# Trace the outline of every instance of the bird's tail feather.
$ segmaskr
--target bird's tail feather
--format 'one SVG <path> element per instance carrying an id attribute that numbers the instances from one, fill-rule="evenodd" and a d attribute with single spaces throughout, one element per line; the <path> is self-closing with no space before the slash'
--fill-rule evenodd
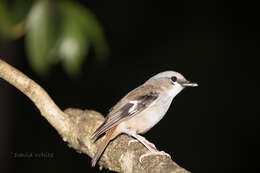
<path id="1" fill-rule="evenodd" d="M 93 167 L 97 164 L 96 163 L 100 157 L 103 152 L 110 141 L 113 134 L 116 128 L 116 126 L 112 128 L 107 132 L 107 133 L 105 138 L 103 142 L 99 147 L 96 153 L 91 162 L 92 167 Z"/>

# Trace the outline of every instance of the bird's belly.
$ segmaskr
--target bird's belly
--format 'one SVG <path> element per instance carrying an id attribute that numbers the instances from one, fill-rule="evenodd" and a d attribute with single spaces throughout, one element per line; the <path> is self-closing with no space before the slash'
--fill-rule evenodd
<path id="1" fill-rule="evenodd" d="M 162 119 L 166 112 L 159 108 L 154 107 L 150 109 L 148 110 L 150 111 L 145 111 L 131 118 L 120 124 L 121 127 L 124 128 L 131 130 L 136 131 L 136 133 L 144 133 L 148 131 L 149 130 Z"/>

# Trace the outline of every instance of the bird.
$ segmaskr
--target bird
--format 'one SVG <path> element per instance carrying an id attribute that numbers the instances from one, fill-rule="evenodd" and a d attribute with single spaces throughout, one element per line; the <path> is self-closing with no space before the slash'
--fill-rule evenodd
<path id="1" fill-rule="evenodd" d="M 164 116 L 168 110 L 174 97 L 179 93 L 186 87 L 195 87 L 199 84 L 186 80 L 182 74 L 174 71 L 165 71 L 157 74 L 153 76 L 141 85 L 128 93 L 114 106 L 110 110 L 103 123 L 95 131 L 90 138 L 95 141 L 102 135 L 105 134 L 106 135 L 104 141 L 100 145 L 98 149 L 91 162 L 91 165 L 94 167 L 105 149 L 109 142 L 114 139 L 119 135 L 123 133 L 133 137 L 135 142 L 138 141 L 142 143 L 149 151 L 147 153 L 140 156 L 139 161 L 141 162 L 144 157 L 151 155 L 166 155 L 170 157 L 169 154 L 162 151 L 157 151 L 155 145 L 150 142 L 140 135 L 145 133 L 149 130 L 161 120 Z"/>

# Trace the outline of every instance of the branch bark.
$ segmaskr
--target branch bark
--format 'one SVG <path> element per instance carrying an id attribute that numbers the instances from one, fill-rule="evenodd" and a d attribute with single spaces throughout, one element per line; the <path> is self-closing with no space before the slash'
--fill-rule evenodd
<path id="1" fill-rule="evenodd" d="M 2 78 L 18 89 L 31 99 L 39 110 L 42 116 L 46 118 L 51 125 L 55 128 L 62 137 L 63 141 L 68 142 L 68 145 L 81 153 L 87 154 L 88 156 L 93 157 L 104 136 L 94 143 L 90 138 L 91 134 L 101 125 L 105 118 L 98 112 L 91 110 L 83 110 L 72 108 L 67 109 L 63 111 L 57 106 L 44 89 L 32 80 L 22 73 L 2 60 L 0 58 L 0 78 Z M 98 163 L 100 166 L 117 172 L 136 173 L 162 173 L 160 172 L 168 173 L 189 173 L 188 171 L 182 168 L 169 158 L 165 156 L 150 156 L 144 158 L 142 164 L 138 161 L 140 156 L 148 151 L 141 143 L 131 143 L 128 147 L 128 143 L 132 138 L 126 135 L 121 135 L 109 144 Z"/>

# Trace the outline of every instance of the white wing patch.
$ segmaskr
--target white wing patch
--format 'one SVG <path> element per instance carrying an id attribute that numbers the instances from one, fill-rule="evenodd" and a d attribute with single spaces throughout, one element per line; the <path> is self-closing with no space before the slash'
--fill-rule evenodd
<path id="1" fill-rule="evenodd" d="M 97 138 L 102 134 L 118 124 L 123 121 L 143 111 L 148 107 L 152 105 L 157 98 L 158 98 L 159 94 L 158 92 L 148 92 L 150 93 L 145 93 L 142 95 L 138 96 L 127 102 L 121 105 L 119 103 L 123 102 L 122 101 L 118 103 L 121 106 L 117 107 L 115 106 L 116 109 L 113 109 L 110 115 L 111 116 L 107 116 L 104 122 L 93 134 L 91 138 Z"/>
<path id="2" fill-rule="evenodd" d="M 135 100 L 128 102 L 134 105 L 128 110 L 128 113 L 132 114 L 136 112 L 137 110 L 137 106 L 139 102 L 138 100 Z"/>

